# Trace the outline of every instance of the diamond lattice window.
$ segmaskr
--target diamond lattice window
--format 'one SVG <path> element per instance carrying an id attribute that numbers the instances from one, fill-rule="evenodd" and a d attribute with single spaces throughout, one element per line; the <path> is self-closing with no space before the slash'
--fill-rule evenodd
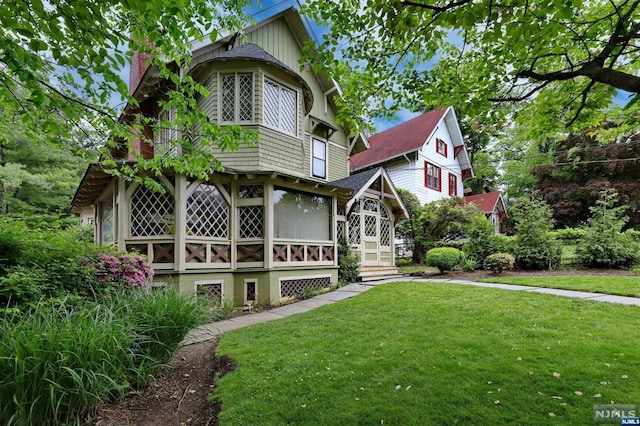
<path id="1" fill-rule="evenodd" d="M 338 241 L 341 241 L 345 236 L 345 222 L 341 221 L 338 221 L 337 224 L 337 237 Z"/>
<path id="2" fill-rule="evenodd" d="M 297 93 L 272 81 L 265 79 L 263 105 L 263 117 L 265 124 L 291 134 L 297 134 Z"/>
<path id="3" fill-rule="evenodd" d="M 263 208 L 262 206 L 248 206 L 239 208 L 239 238 L 263 238 L 263 223 L 264 219 Z"/>
<path id="4" fill-rule="evenodd" d="M 349 217 L 349 243 L 353 245 L 357 245 L 361 243 L 360 216 L 358 212 L 353 212 Z"/>
<path id="5" fill-rule="evenodd" d="M 365 236 L 370 237 L 375 237 L 377 233 L 377 217 L 368 215 L 364 215 L 364 226 Z"/>
<path id="6" fill-rule="evenodd" d="M 175 224 L 175 215 L 174 198 L 166 187 L 164 194 L 142 185 L 140 185 L 134 192 L 131 199 L 131 236 L 152 236 L 173 235 Z"/>
<path id="7" fill-rule="evenodd" d="M 223 122 L 231 122 L 235 121 L 235 75 L 231 74 L 232 75 L 221 75 L 221 118 Z"/>
<path id="8" fill-rule="evenodd" d="M 264 195 L 264 187 L 261 185 L 240 185 L 238 191 L 240 199 L 262 198 Z"/>
<path id="9" fill-rule="evenodd" d="M 252 74 L 223 74 L 221 77 L 220 112 L 222 122 L 244 122 L 251 121 L 253 117 L 253 78 Z"/>
<path id="10" fill-rule="evenodd" d="M 386 219 L 381 219 L 380 222 L 380 244 L 383 246 L 389 246 L 390 244 L 390 220 Z"/>
<path id="11" fill-rule="evenodd" d="M 378 212 L 378 201 L 368 199 L 364 201 L 364 205 L 363 208 L 365 211 Z"/>
<path id="12" fill-rule="evenodd" d="M 253 97 L 252 95 L 253 79 L 251 74 L 240 74 L 239 77 L 239 121 L 251 121 L 253 114 Z"/>
<path id="13" fill-rule="evenodd" d="M 192 235 L 206 237 L 229 238 L 229 207 L 225 200 L 216 187 L 211 184 L 201 183 L 189 197 L 187 201 L 187 231 Z"/>

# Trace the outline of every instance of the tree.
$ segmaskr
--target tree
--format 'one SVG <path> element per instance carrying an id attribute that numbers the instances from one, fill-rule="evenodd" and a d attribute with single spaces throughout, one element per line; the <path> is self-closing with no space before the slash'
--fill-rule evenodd
<path id="1" fill-rule="evenodd" d="M 76 224 L 77 220 L 69 211 L 72 198 L 89 162 L 97 159 L 96 151 L 84 151 L 81 156 L 75 152 L 71 143 L 60 141 L 61 147 L 56 147 L 48 144 L 46 136 L 36 139 L 25 136 L 22 126 L 12 125 L 6 127 L 8 132 L 4 134 L 5 141 L 2 147 L 2 162 L 0 162 L 0 176 L 5 188 L 5 198 L 8 214 L 13 217 L 20 217 L 29 224 L 42 223 L 50 224 L 62 219 Z"/>
<path id="2" fill-rule="evenodd" d="M 516 223 L 516 231 L 514 245 L 514 253 L 517 265 L 523 268 L 542 269 L 553 269 L 561 260 L 561 247 L 550 233 L 553 228 L 553 223 L 549 206 L 543 201 L 538 198 L 524 197 L 511 209 L 512 215 Z"/>
<path id="3" fill-rule="evenodd" d="M 635 134 L 623 142 L 612 141 L 608 143 L 601 143 L 587 132 L 571 135 L 556 146 L 553 158 L 547 165 L 538 165 L 533 170 L 533 175 L 537 180 L 535 186 L 552 209 L 556 227 L 576 226 L 585 223 L 592 213 L 591 208 L 601 196 L 601 191 L 607 187 L 615 189 L 619 200 L 629 207 L 629 226 L 640 224 L 640 199 L 636 196 L 640 191 L 640 165 L 636 159 L 640 157 L 640 135 Z"/>
<path id="4" fill-rule="evenodd" d="M 0 135 L 8 123 L 22 123 L 31 134 L 45 134 L 50 136 L 50 142 L 59 145 L 60 138 L 81 140 L 95 133 L 101 137 L 100 146 L 106 137 L 127 143 L 141 136 L 142 126 L 152 126 L 157 132 L 161 127 L 172 126 L 187 129 L 197 128 L 201 137 L 197 147 L 185 136 L 177 142 L 187 148 L 183 157 L 158 159 L 141 168 L 158 170 L 162 167 L 172 167 L 191 176 L 204 177 L 211 171 L 212 164 L 219 167 L 209 148 L 214 145 L 226 149 L 235 149 L 242 140 L 252 140 L 234 128 L 222 129 L 195 108 L 197 97 L 207 95 L 206 89 L 180 71 L 189 64 L 192 40 L 202 40 L 208 31 L 212 40 L 216 40 L 222 30 L 232 34 L 245 26 L 242 10 L 246 0 L 219 0 L 213 3 L 203 0 L 185 2 L 180 0 L 138 1 L 117 1 L 94 0 L 76 2 L 35 0 L 28 2 L 0 2 L 1 47 L 0 58 Z M 159 106 L 166 108 L 173 107 L 180 113 L 173 123 L 150 120 L 135 113 L 139 101 L 130 95 L 128 86 L 120 77 L 134 52 L 142 52 L 157 69 L 158 77 L 166 82 L 166 101 Z M 131 106 L 126 115 L 120 116 L 119 108 L 111 107 L 115 99 Z M 109 151 L 104 149 L 103 156 L 108 159 Z"/>
<path id="5" fill-rule="evenodd" d="M 640 63 L 638 54 L 640 0 L 591 1 L 581 0 L 553 0 L 545 3 L 507 0 L 463 0 L 323 1 L 315 0 L 302 9 L 320 23 L 331 27 L 323 42 L 324 53 L 314 58 L 331 69 L 335 78 L 344 82 L 346 99 L 354 106 L 344 110 L 350 114 L 357 110 L 356 105 L 371 105 L 362 115 L 369 116 L 392 112 L 403 106 L 428 108 L 451 104 L 463 107 L 468 115 L 499 125 L 509 120 L 530 121 L 534 116 L 544 132 L 557 131 L 568 125 L 583 129 L 585 124 L 601 121 L 603 109 L 611 106 L 613 95 L 619 90 L 630 92 L 637 102 L 640 91 Z M 637 120 L 638 103 L 625 112 L 627 118 Z M 521 102 L 516 110 L 503 106 Z M 338 61 L 331 58 L 338 53 L 342 59 Z M 362 102 L 372 96 L 375 102 Z"/>
<path id="6" fill-rule="evenodd" d="M 465 206 L 462 198 L 456 197 L 440 199 L 421 206 L 416 196 L 405 190 L 398 191 L 409 213 L 409 217 L 399 222 L 396 235 L 405 241 L 406 245 L 412 250 L 412 262 L 417 263 L 422 263 L 428 250 L 466 237 L 472 225 L 479 217 L 486 222 L 485 217 L 472 206 Z"/>
<path id="7" fill-rule="evenodd" d="M 579 240 L 576 249 L 576 257 L 579 263 L 588 267 L 606 268 L 627 267 L 631 266 L 638 258 L 637 252 L 638 246 L 628 234 L 621 232 L 628 219 L 624 214 L 627 207 L 618 205 L 618 194 L 614 188 L 605 188 L 600 192 L 600 196 L 595 205 L 590 208 L 592 216 L 588 220 L 585 236 Z"/>

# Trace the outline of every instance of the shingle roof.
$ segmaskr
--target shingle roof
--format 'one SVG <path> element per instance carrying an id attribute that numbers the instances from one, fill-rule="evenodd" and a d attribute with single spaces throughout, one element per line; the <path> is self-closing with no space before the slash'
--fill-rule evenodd
<path id="1" fill-rule="evenodd" d="M 465 205 L 475 204 L 479 210 L 485 213 L 492 213 L 496 207 L 501 196 L 501 192 L 498 191 L 494 192 L 486 193 L 474 195 L 464 197 Z"/>
<path id="2" fill-rule="evenodd" d="M 378 172 L 379 168 L 375 168 L 358 173 L 352 175 L 329 183 L 335 186 L 352 190 L 354 194 L 358 192 L 371 178 L 374 175 Z"/>
<path id="3" fill-rule="evenodd" d="M 306 114 L 310 111 L 313 104 L 313 95 L 311 89 L 303 78 L 294 70 L 270 54 L 261 47 L 253 43 L 245 43 L 234 48 L 215 55 L 195 67 L 194 70 L 206 63 L 213 61 L 235 60 L 236 59 L 256 60 L 276 66 L 283 70 L 295 79 L 302 85 L 305 103 Z"/>
<path id="4" fill-rule="evenodd" d="M 432 133 L 448 109 L 440 109 L 425 113 L 408 121 L 382 132 L 369 137 L 369 141 L 371 148 L 350 157 L 351 165 L 353 170 L 372 165 L 415 151 L 421 147 Z"/>

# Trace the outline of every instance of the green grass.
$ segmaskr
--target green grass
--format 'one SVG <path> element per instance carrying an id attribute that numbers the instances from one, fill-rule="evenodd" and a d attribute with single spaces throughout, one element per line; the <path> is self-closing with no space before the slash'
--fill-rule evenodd
<path id="1" fill-rule="evenodd" d="M 529 286 L 561 289 L 592 292 L 626 296 L 640 297 L 640 277 L 636 276 L 588 276 L 524 276 L 485 278 L 480 281 L 486 282 Z"/>
<path id="2" fill-rule="evenodd" d="M 306 313 L 223 334 L 216 354 L 230 356 L 237 364 L 237 370 L 218 380 L 214 395 L 222 404 L 221 425 L 257 424 L 264 425 L 300 424 L 329 425 L 435 425 L 454 424 L 477 425 L 517 424 L 538 425 L 561 424 L 565 425 L 592 424 L 593 403 L 638 403 L 640 399 L 640 326 L 640 308 L 543 295 L 448 284 L 406 282 L 379 286 L 357 297 Z"/>
<path id="3" fill-rule="evenodd" d="M 403 273 L 415 273 L 422 272 L 430 274 L 439 274 L 440 272 L 437 268 L 428 266 L 421 264 L 416 264 L 412 263 L 407 265 L 398 266 L 399 271 Z"/>

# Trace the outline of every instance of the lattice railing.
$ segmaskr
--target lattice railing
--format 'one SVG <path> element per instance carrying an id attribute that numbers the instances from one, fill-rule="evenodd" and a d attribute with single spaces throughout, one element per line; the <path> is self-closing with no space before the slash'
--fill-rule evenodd
<path id="1" fill-rule="evenodd" d="M 333 262 L 335 256 L 334 252 L 335 250 L 333 245 L 311 244 L 303 244 L 277 243 L 272 246 L 273 262 L 325 262 Z"/>
<path id="2" fill-rule="evenodd" d="M 307 278 L 287 280 L 280 280 L 280 297 L 292 297 L 304 293 L 307 288 L 317 289 L 317 290 L 331 287 L 331 277 L 315 277 L 311 278 Z"/>

